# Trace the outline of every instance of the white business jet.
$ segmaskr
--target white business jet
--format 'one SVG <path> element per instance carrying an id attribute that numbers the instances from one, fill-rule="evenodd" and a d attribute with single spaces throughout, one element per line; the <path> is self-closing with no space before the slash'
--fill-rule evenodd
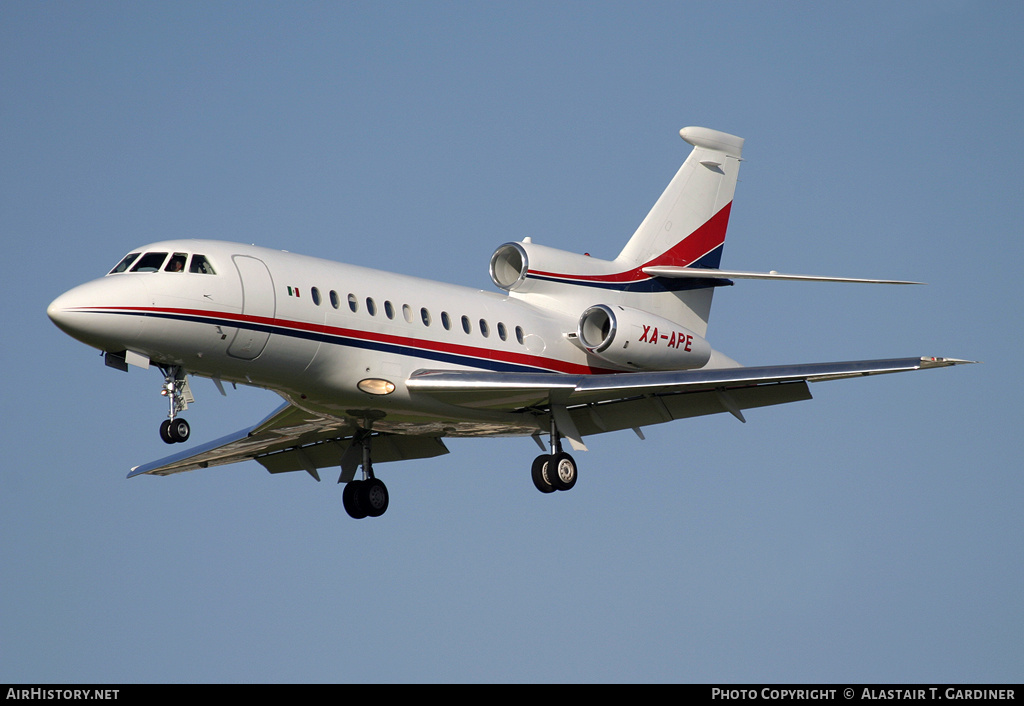
<path id="1" fill-rule="evenodd" d="M 105 276 L 70 290 L 51 303 L 47 314 L 62 331 L 103 352 L 109 367 L 159 367 L 169 411 L 159 433 L 168 444 L 188 441 L 191 427 L 180 415 L 193 400 L 188 375 L 211 378 L 223 395 L 225 383 L 259 386 L 279 393 L 285 403 L 256 426 L 134 469 L 128 475 L 165 475 L 253 459 L 272 473 L 305 470 L 319 481 L 318 469 L 340 465 L 344 507 L 353 518 L 382 515 L 388 507 L 388 489 L 375 475 L 373 463 L 431 457 L 446 453 L 444 437 L 532 436 L 543 451 L 532 464 L 532 480 L 543 494 L 573 488 L 578 466 L 561 441 L 583 451 L 585 436 L 631 428 L 642 438 L 642 426 L 725 411 L 744 421 L 743 410 L 809 399 L 808 382 L 947 366 L 971 361 L 929 357 L 746 368 L 710 347 L 706 333 L 714 288 L 745 279 L 914 284 L 907 282 L 732 271 L 719 268 L 744 140 L 707 128 L 689 127 L 679 132 L 694 149 L 616 259 L 604 260 L 543 246 L 528 239 L 499 246 L 490 260 L 490 275 L 501 292 L 487 292 L 248 245 L 209 240 L 169 240 L 136 248 Z"/>

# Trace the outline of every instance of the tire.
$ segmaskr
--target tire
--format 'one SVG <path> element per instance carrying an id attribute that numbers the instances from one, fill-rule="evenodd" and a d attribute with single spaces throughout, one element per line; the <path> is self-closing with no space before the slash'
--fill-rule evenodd
<path id="1" fill-rule="evenodd" d="M 546 472 L 546 466 L 548 466 L 552 457 L 546 454 L 537 457 L 532 464 L 531 472 L 531 476 L 536 488 L 541 492 L 546 494 L 554 492 L 556 488 L 552 485 Z"/>
<path id="2" fill-rule="evenodd" d="M 548 476 L 553 487 L 558 490 L 569 490 L 573 488 L 576 483 L 578 477 L 576 464 L 573 458 L 567 453 L 563 452 L 555 455 L 552 459 L 549 469 Z"/>
<path id="3" fill-rule="evenodd" d="M 170 435 L 169 429 L 171 423 L 169 419 L 161 422 L 159 429 L 160 438 L 167 444 L 172 444 L 176 442 Z"/>
<path id="4" fill-rule="evenodd" d="M 389 495 L 385 484 L 381 481 L 375 478 L 370 478 L 362 483 L 362 485 L 358 492 L 359 503 L 369 517 L 378 517 L 384 514 L 388 508 L 389 502 Z"/>
<path id="5" fill-rule="evenodd" d="M 344 486 L 342 499 L 344 507 L 349 516 L 355 519 L 362 519 L 367 517 L 367 513 L 364 509 L 360 501 L 360 491 L 363 481 L 351 481 Z"/>

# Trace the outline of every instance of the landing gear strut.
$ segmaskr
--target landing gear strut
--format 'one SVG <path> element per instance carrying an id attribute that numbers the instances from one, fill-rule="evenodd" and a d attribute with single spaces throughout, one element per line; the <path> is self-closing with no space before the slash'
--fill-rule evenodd
<path id="1" fill-rule="evenodd" d="M 361 447 L 362 455 L 362 480 L 350 480 L 345 486 L 342 497 L 344 507 L 347 513 L 354 519 L 362 519 L 366 517 L 379 517 L 387 510 L 389 503 L 389 495 L 386 485 L 380 480 L 375 478 L 373 474 L 371 456 L 371 433 L 367 431 L 355 437 L 352 445 Z"/>
<path id="2" fill-rule="evenodd" d="M 178 413 L 187 409 L 188 403 L 194 401 L 190 391 L 184 370 L 179 366 L 160 366 L 160 370 L 164 375 L 164 383 L 160 393 L 168 398 L 169 404 L 168 418 L 162 422 L 159 429 L 161 439 L 168 444 L 186 442 L 190 435 L 190 426 L 185 419 L 177 417 Z"/>
<path id="3" fill-rule="evenodd" d="M 577 480 L 577 466 L 571 455 L 562 451 L 560 436 L 554 418 L 552 414 L 551 427 L 551 453 L 538 456 L 533 462 L 531 470 L 531 476 L 536 487 L 541 493 L 549 493 L 559 490 L 570 490 L 575 484 Z"/>

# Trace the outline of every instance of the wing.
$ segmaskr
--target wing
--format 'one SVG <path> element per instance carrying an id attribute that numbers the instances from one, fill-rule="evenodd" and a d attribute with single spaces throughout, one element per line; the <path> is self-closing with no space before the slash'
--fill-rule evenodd
<path id="1" fill-rule="evenodd" d="M 255 459 L 271 473 L 305 470 L 318 480 L 317 468 L 343 466 L 351 476 L 358 459 L 345 459 L 358 429 L 347 420 L 317 415 L 286 403 L 258 424 L 213 441 L 132 469 L 128 477 L 140 475 L 166 475 Z M 449 452 L 438 437 L 382 435 L 374 439 L 374 462 L 381 462 L 437 456 Z"/>
<path id="2" fill-rule="evenodd" d="M 807 383 L 819 381 L 932 368 L 974 362 L 947 358 L 906 358 L 885 360 L 681 371 L 638 372 L 580 376 L 551 373 L 498 373 L 467 371 L 419 370 L 405 383 L 412 394 L 422 394 L 458 406 L 481 410 L 553 414 L 559 430 L 577 448 L 584 448 L 582 436 L 655 424 L 688 417 L 728 412 L 745 422 L 741 410 L 811 399 Z M 319 480 L 317 468 L 343 466 L 342 479 L 350 479 L 358 462 L 351 452 L 358 429 L 347 420 L 319 415 L 285 404 L 257 425 L 182 452 L 132 469 L 128 476 L 166 475 L 254 459 L 272 473 L 305 470 Z M 374 462 L 433 457 L 449 452 L 437 436 L 382 434 L 374 440 Z"/>
<path id="3" fill-rule="evenodd" d="M 452 404 L 485 409 L 550 410 L 562 434 L 578 449 L 584 449 L 582 436 L 629 428 L 639 431 L 639 427 L 688 417 L 727 412 L 744 422 L 743 409 L 786 403 L 811 398 L 807 383 L 820 381 L 940 367 L 973 362 L 948 358 L 903 358 L 882 360 L 680 371 L 637 372 L 579 376 L 550 373 L 497 373 L 420 370 L 405 383 L 412 392 L 431 396 Z"/>

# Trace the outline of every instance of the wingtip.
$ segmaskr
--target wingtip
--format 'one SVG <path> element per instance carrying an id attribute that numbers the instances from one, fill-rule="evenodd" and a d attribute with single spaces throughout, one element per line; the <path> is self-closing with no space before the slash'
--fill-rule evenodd
<path id="1" fill-rule="evenodd" d="M 937 357 L 927 356 L 921 358 L 921 368 L 942 367 L 966 364 L 977 364 L 982 362 L 980 361 L 943 357 Z"/>

